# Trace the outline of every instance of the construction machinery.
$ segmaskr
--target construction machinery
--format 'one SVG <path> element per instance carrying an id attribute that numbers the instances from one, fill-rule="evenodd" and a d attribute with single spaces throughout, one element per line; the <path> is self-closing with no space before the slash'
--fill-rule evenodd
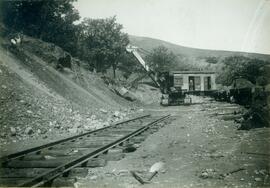
<path id="1" fill-rule="evenodd" d="M 166 71 L 168 72 L 164 72 L 158 73 L 152 70 L 151 69 L 143 59 L 139 53 L 138 50 L 139 48 L 134 46 L 128 45 L 126 48 L 127 51 L 133 54 L 144 69 L 148 74 L 148 76 L 152 79 L 156 86 L 160 88 L 161 93 L 161 97 L 160 104 L 164 106 L 173 105 L 186 104 L 190 104 L 191 102 L 191 98 L 187 95 L 187 91 L 183 90 L 182 87 L 183 79 L 172 72 Z"/>

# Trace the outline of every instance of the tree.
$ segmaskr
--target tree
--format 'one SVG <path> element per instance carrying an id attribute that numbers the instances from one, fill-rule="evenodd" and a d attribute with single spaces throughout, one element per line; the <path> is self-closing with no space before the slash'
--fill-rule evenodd
<path id="1" fill-rule="evenodd" d="M 264 72 L 263 68 L 268 62 L 261 60 L 257 59 L 253 59 L 243 56 L 229 56 L 231 57 L 227 57 L 221 62 L 224 64 L 219 75 L 218 76 L 217 80 L 224 85 L 228 86 L 232 84 L 236 80 L 240 78 L 241 78 L 245 79 L 249 81 L 253 84 L 256 84 L 257 80 L 258 77 L 262 76 L 263 72 Z M 259 79 L 262 80 L 262 78 Z"/>
<path id="2" fill-rule="evenodd" d="M 219 59 L 218 58 L 213 56 L 208 56 L 210 57 L 206 57 L 205 60 L 207 63 L 213 64 L 217 64 Z"/>
<path id="3" fill-rule="evenodd" d="M 92 61 L 95 68 L 97 72 L 105 72 L 109 67 L 113 67 L 114 76 L 115 78 L 115 71 L 122 55 L 125 51 L 125 49 L 129 42 L 128 35 L 122 32 L 123 26 L 120 24 L 116 23 L 116 16 L 104 19 L 84 19 L 80 26 L 82 28 L 81 33 L 82 54 L 83 58 L 91 62 Z"/>
<path id="4" fill-rule="evenodd" d="M 0 9 L 1 15 L 1 20 L 9 29 L 17 31 L 22 32 L 33 37 L 36 37 L 48 42 L 53 42 L 70 52 L 73 53 L 74 47 L 76 43 L 76 27 L 73 23 L 80 18 L 78 11 L 74 9 L 73 2 L 76 0 L 25 0 L 7 1 L 3 0 L 5 1 L 1 1 Z"/>
<path id="5" fill-rule="evenodd" d="M 146 61 L 147 59 L 148 64 L 155 72 L 159 72 L 168 71 L 168 70 L 176 65 L 176 57 L 173 52 L 169 51 L 166 47 L 162 46 L 157 46 L 159 47 L 154 48 L 149 55 L 146 56 Z"/>
<path id="6" fill-rule="evenodd" d="M 118 69 L 120 69 L 123 73 L 123 74 L 126 79 L 133 73 L 139 73 L 144 72 L 144 71 L 141 65 L 138 61 L 134 56 L 133 54 L 127 52 L 122 54 L 119 60 Z"/>

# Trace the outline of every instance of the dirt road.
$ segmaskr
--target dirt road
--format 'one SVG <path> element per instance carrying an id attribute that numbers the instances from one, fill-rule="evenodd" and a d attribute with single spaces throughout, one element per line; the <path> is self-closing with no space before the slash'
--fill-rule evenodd
<path id="1" fill-rule="evenodd" d="M 158 173 L 149 184 L 145 184 L 144 187 L 239 187 L 270 186 L 269 169 L 269 137 L 270 133 L 268 128 L 264 128 L 248 131 L 243 131 L 237 130 L 238 125 L 232 121 L 236 115 L 229 114 L 242 109 L 239 105 L 209 101 L 209 99 L 202 99 L 199 104 L 188 106 L 160 107 L 149 107 L 145 109 L 154 115 L 158 115 L 170 113 L 173 116 L 170 123 L 158 131 L 147 138 L 135 152 L 127 154 L 123 160 L 109 162 L 108 165 L 102 168 L 96 168 L 89 170 L 88 176 L 79 180 L 77 185 L 80 187 L 142 187 L 140 183 L 130 175 L 130 171 L 137 171 L 141 176 L 145 177 L 149 176 L 149 168 L 155 163 L 161 161 L 165 163 L 165 168 Z"/>

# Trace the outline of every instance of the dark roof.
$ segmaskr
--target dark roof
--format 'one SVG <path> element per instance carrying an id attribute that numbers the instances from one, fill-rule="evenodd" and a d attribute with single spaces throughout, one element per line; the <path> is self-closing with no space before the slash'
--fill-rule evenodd
<path id="1" fill-rule="evenodd" d="M 170 71 L 171 74 L 215 74 L 215 72 L 213 71 Z"/>

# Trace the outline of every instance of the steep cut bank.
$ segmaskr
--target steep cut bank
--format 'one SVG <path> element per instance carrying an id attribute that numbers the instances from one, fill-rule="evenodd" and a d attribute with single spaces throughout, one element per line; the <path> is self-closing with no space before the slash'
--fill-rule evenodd
<path id="1" fill-rule="evenodd" d="M 109 123 L 123 119 L 137 107 L 133 104 L 115 94 L 103 81 L 100 76 L 89 71 L 82 67 L 80 61 L 69 56 L 69 54 L 53 44 L 44 42 L 30 37 L 24 36 L 22 44 L 13 48 L 7 39 L 1 39 L 0 56 L 0 121 L 1 127 L 0 142 L 4 145 L 10 143 L 31 138 L 45 138 L 49 135 L 59 135 L 68 133 L 75 134 L 109 125 Z"/>

